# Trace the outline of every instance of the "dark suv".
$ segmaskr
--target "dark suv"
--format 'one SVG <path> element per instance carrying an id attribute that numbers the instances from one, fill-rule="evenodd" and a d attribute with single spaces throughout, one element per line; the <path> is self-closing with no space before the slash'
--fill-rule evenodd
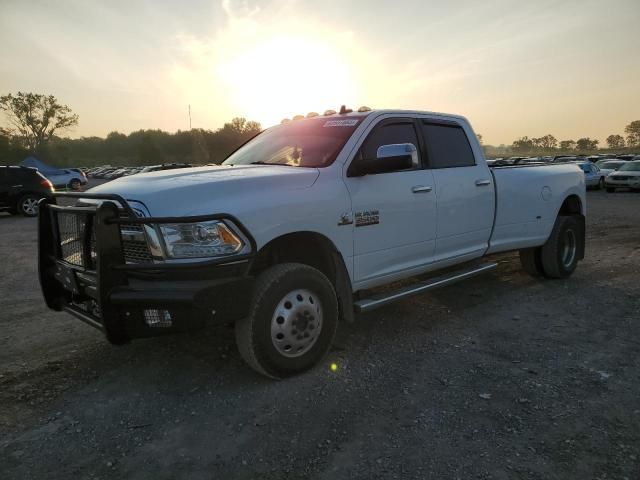
<path id="1" fill-rule="evenodd" d="M 54 192 L 54 188 L 51 182 L 35 169 L 27 167 L 15 166 L 0 166 L 0 211 L 7 211 L 12 214 L 20 213 L 26 216 L 32 217 L 37 216 L 38 210 L 38 203 L 41 198 L 48 197 Z"/>

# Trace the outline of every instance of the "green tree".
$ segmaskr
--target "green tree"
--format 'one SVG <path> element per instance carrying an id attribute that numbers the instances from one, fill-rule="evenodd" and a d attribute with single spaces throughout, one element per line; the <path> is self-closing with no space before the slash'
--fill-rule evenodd
<path id="1" fill-rule="evenodd" d="M 625 127 L 625 132 L 627 135 L 627 140 L 626 142 L 628 147 L 640 147 L 640 119 L 632 122 Z"/>
<path id="2" fill-rule="evenodd" d="M 613 149 L 616 148 L 624 148 L 625 146 L 625 142 L 624 138 L 620 135 L 616 134 L 612 134 L 607 137 L 606 141 L 608 146 Z"/>
<path id="3" fill-rule="evenodd" d="M 37 152 L 54 136 L 55 132 L 67 129 L 78 124 L 78 115 L 73 113 L 69 107 L 60 103 L 53 95 L 46 95 L 19 92 L 15 95 L 9 94 L 0 97 L 0 110 L 4 111 L 10 124 L 20 138 L 27 149 L 32 152 Z"/>
<path id="4" fill-rule="evenodd" d="M 579 139 L 576 141 L 576 146 L 577 150 L 581 151 L 585 151 L 592 150 L 596 149 L 599 142 L 597 139 L 591 139 L 588 137 L 584 137 Z"/>
<path id="5" fill-rule="evenodd" d="M 572 140 L 564 140 L 559 142 L 559 148 L 562 150 L 571 150 L 575 149 L 576 145 L 576 142 Z"/>
<path id="6" fill-rule="evenodd" d="M 512 145 L 512 149 L 517 152 L 527 152 L 533 149 L 535 145 L 534 144 L 533 140 L 526 136 L 524 136 L 514 141 Z"/>
<path id="7" fill-rule="evenodd" d="M 554 149 L 558 145 L 558 141 L 557 140 L 553 135 L 549 134 L 546 135 L 538 139 L 540 144 L 541 148 L 548 149 Z"/>

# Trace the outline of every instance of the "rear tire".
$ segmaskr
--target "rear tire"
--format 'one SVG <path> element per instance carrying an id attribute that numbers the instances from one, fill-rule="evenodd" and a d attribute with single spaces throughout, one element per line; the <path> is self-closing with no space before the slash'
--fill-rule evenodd
<path id="1" fill-rule="evenodd" d="M 33 194 L 26 194 L 18 200 L 17 206 L 18 212 L 27 217 L 36 217 L 38 214 L 38 203 L 41 198 Z"/>
<path id="2" fill-rule="evenodd" d="M 576 268 L 578 260 L 578 253 L 581 247 L 580 242 L 584 241 L 581 235 L 578 221 L 572 216 L 558 216 L 550 236 L 547 241 L 542 247 L 540 253 L 543 271 L 546 277 L 556 279 L 566 278 L 570 276 Z"/>
<path id="3" fill-rule="evenodd" d="M 523 270 L 527 273 L 532 276 L 537 277 L 544 275 L 544 272 L 541 259 L 541 250 L 538 246 L 538 248 L 534 248 L 524 249 L 519 251 L 520 260 Z"/>
<path id="4" fill-rule="evenodd" d="M 597 189 L 599 190 L 603 190 L 601 189 L 605 188 L 605 182 L 604 177 L 601 177 L 599 181 Z"/>
<path id="5" fill-rule="evenodd" d="M 615 188 L 607 187 L 606 190 L 606 192 L 610 193 L 614 193 L 615 192 Z"/>
<path id="6" fill-rule="evenodd" d="M 335 289 L 326 276 L 316 269 L 306 265 L 294 263 L 285 263 L 268 268 L 258 276 L 253 293 L 249 316 L 236 322 L 235 329 L 237 346 L 243 359 L 256 371 L 266 376 L 277 379 L 285 378 L 306 371 L 321 361 L 329 350 L 337 329 L 338 305 Z"/>

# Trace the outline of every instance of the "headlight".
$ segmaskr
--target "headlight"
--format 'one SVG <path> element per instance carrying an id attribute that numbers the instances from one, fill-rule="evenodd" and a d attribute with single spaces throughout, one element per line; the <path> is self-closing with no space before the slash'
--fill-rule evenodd
<path id="1" fill-rule="evenodd" d="M 230 255 L 240 252 L 245 244 L 223 221 L 206 221 L 205 222 L 165 224 L 159 225 L 165 242 L 167 258 L 188 258 L 211 257 Z"/>

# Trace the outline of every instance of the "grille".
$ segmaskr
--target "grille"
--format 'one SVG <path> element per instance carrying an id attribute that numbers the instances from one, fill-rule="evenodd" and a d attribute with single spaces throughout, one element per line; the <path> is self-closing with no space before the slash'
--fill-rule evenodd
<path id="1" fill-rule="evenodd" d="M 96 241 L 95 230 L 90 214 L 75 212 L 71 213 L 57 212 L 57 221 L 60 241 L 61 259 L 69 263 L 91 269 L 95 269 L 97 256 L 96 251 Z M 153 259 L 147 244 L 143 226 L 135 224 L 121 224 L 120 228 L 124 258 L 126 263 L 151 263 Z M 84 239 L 88 231 L 91 234 L 86 252 L 90 255 L 85 260 Z"/>
<path id="2" fill-rule="evenodd" d="M 142 225 L 132 224 L 122 224 L 120 227 L 121 231 L 123 250 L 126 263 L 145 263 L 152 262 L 153 258 L 149 250 L 148 246 Z M 131 237 L 137 237 L 140 239 L 135 239 Z"/>
<path id="3" fill-rule="evenodd" d="M 89 218 L 87 214 L 77 213 L 68 213 L 58 212 L 57 219 L 59 233 L 61 252 L 61 258 L 69 263 L 81 266 L 84 266 L 84 246 L 83 241 Z"/>

